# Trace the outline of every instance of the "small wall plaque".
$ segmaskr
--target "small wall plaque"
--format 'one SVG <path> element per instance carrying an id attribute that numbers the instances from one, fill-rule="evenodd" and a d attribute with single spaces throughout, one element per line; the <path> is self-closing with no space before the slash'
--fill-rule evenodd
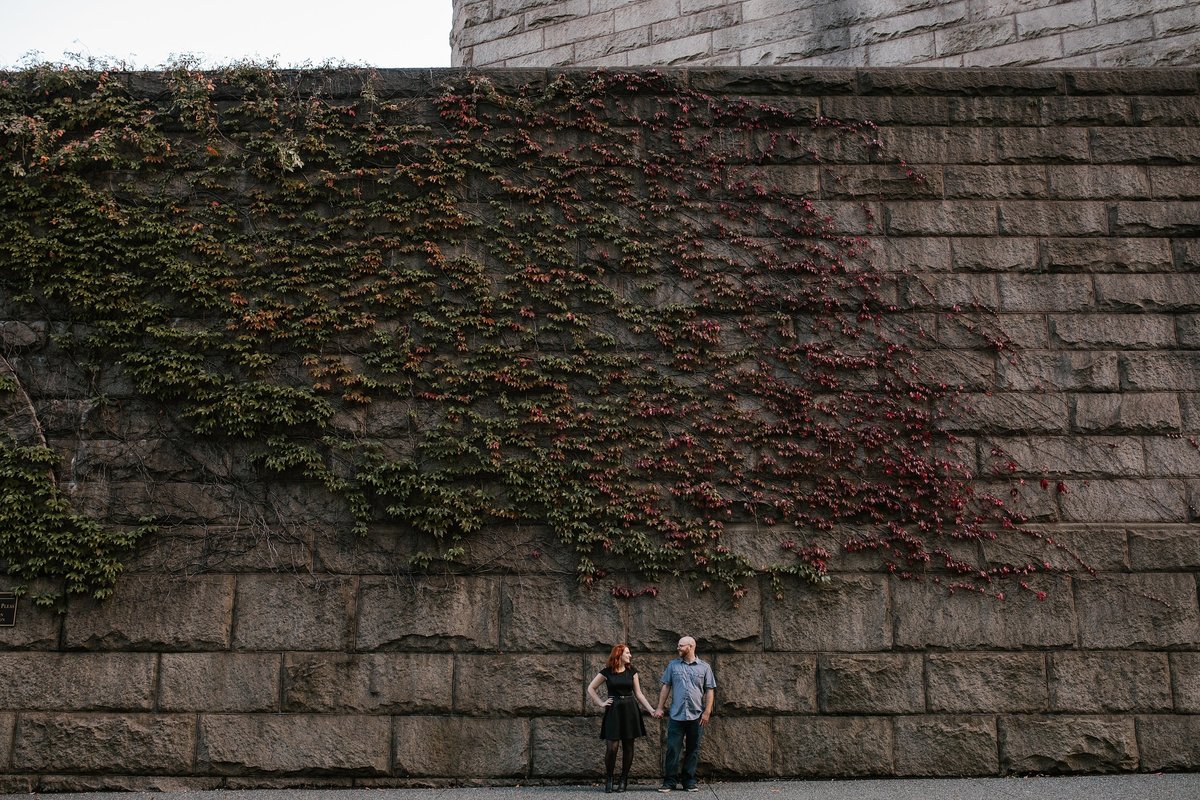
<path id="1" fill-rule="evenodd" d="M 17 597 L 15 593 L 9 592 L 0 592 L 0 626 L 14 626 L 16 617 L 17 605 Z"/>

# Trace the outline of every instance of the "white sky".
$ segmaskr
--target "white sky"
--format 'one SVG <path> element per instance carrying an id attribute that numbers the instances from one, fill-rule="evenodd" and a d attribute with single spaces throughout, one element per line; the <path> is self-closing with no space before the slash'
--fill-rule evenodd
<path id="1" fill-rule="evenodd" d="M 70 52 L 97 59 L 121 60 L 134 69 L 152 69 L 179 55 L 199 56 L 202 66 L 211 67 L 237 61 L 274 59 L 281 66 L 315 65 L 329 60 L 381 67 L 433 67 L 450 65 L 451 0 L 195 0 L 186 3 L 169 0 L 0 0 L 0 69 L 21 66 L 31 51 L 37 51 L 36 61 L 66 61 Z"/>

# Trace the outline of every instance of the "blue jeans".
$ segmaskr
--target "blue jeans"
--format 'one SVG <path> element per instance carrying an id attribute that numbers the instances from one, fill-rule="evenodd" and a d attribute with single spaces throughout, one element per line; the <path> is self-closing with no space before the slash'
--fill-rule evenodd
<path id="1" fill-rule="evenodd" d="M 681 753 L 683 759 L 681 780 L 685 787 L 696 785 L 696 774 L 699 758 L 699 751 L 703 730 L 699 720 L 683 721 L 668 719 L 666 747 L 664 759 L 664 784 L 676 784 L 680 776 L 679 767 Z"/>

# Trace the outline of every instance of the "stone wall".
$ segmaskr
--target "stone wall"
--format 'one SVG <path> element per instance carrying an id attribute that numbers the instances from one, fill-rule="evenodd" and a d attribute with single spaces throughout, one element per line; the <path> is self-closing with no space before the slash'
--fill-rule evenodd
<path id="1" fill-rule="evenodd" d="M 945 373 L 972 389 L 974 415 L 959 424 L 983 463 L 993 446 L 1006 448 L 1030 469 L 1019 501 L 1067 550 L 1037 550 L 1068 571 L 1004 602 L 887 575 L 848 555 L 835 559 L 828 588 L 792 585 L 778 598 L 765 577 L 735 609 L 724 595 L 668 580 L 657 598 L 616 599 L 605 581 L 588 590 L 575 583 L 570 560 L 537 530 L 505 528 L 474 539 L 452 575 L 410 573 L 407 558 L 420 544 L 389 529 L 352 538 L 348 520 L 300 484 L 271 484 L 251 498 L 193 481 L 180 454 L 236 467 L 236 454 L 215 454 L 173 432 L 129 389 L 118 368 L 86 373 L 62 358 L 48 320 L 17 318 L 0 323 L 4 354 L 27 390 L 49 441 L 83 475 L 89 460 L 104 462 L 104 474 L 76 487 L 73 501 L 116 522 L 162 508 L 192 522 L 146 541 L 108 603 L 72 599 L 63 615 L 21 604 L 15 626 L 0 628 L 0 790 L 11 791 L 99 788 L 398 785 L 447 781 L 577 781 L 601 774 L 598 717 L 583 689 L 615 641 L 630 642 L 650 693 L 678 635 L 692 632 L 718 675 L 717 710 L 702 753 L 704 777 L 948 776 L 1200 769 L 1200 454 L 1194 440 L 1200 433 L 1200 72 L 1191 69 L 1106 71 L 968 70 L 950 72 L 709 69 L 675 74 L 697 90 L 785 102 L 805 114 L 874 120 L 888 149 L 846 148 L 817 166 L 798 149 L 776 153 L 775 177 L 810 195 L 850 231 L 868 237 L 883 264 L 913 272 L 908 302 L 917 314 L 977 301 L 994 308 L 1021 351 L 1015 358 L 944 342 Z M 404 97 L 433 97 L 436 74 L 389 72 L 380 89 Z M 658 773 L 659 726 L 652 721 L 635 769 L 648 782 Z M 545 72 L 494 73 L 499 82 L 545 80 Z M 900 157 L 926 180 L 896 179 Z M 147 464 L 162 479 L 151 488 L 138 480 Z"/>
<path id="2" fill-rule="evenodd" d="M 1200 10 L 1192 0 L 801 0 L 454 0 L 453 64 L 469 66 L 639 66 L 691 64 L 729 66 L 912 66 L 935 67 L 1044 65 L 1064 67 L 1186 65 L 1200 62 Z"/>

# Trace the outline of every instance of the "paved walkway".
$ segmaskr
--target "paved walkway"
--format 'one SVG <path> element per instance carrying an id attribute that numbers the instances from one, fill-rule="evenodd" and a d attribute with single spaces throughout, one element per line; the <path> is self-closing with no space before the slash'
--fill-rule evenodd
<path id="1" fill-rule="evenodd" d="M 1197 800 L 1200 796 L 1200 773 L 1174 774 L 1024 778 L 816 781 L 719 782 L 703 784 L 699 793 L 672 792 L 669 796 L 655 792 L 656 784 L 648 781 L 629 788 L 630 798 L 670 797 L 709 800 Z M 596 785 L 477 788 L 281 790 L 217 790 L 211 791 L 0 795 L 7 800 L 56 798 L 60 800 L 560 800 L 595 800 L 604 794 L 601 786 Z"/>

